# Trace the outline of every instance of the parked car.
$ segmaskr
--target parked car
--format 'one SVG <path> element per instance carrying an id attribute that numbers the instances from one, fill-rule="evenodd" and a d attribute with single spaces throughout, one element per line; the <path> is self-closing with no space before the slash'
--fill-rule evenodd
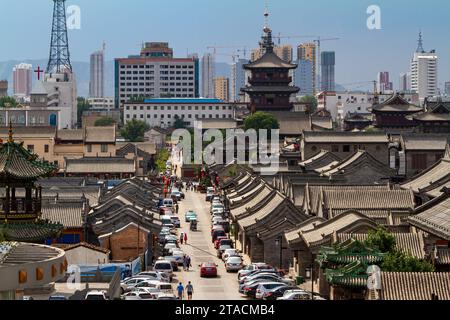
<path id="1" fill-rule="evenodd" d="M 251 264 L 246 266 L 241 270 L 238 273 L 238 279 L 239 279 L 244 276 L 246 276 L 255 271 L 256 270 L 272 270 L 274 269 L 270 266 L 264 263 L 253 263 Z"/>
<path id="2" fill-rule="evenodd" d="M 172 191 L 171 194 L 171 198 L 177 200 L 175 201 L 180 201 L 182 198 L 180 191 L 176 190 L 174 191 Z"/>
<path id="3" fill-rule="evenodd" d="M 225 267 L 227 272 L 238 271 L 243 268 L 243 262 L 241 257 L 239 256 L 229 256 L 225 261 Z"/>
<path id="4" fill-rule="evenodd" d="M 210 210 L 211 215 L 214 211 L 219 211 L 217 212 L 223 213 L 224 211 L 224 205 L 220 203 L 219 204 L 215 203 L 217 204 L 212 204 Z"/>
<path id="5" fill-rule="evenodd" d="M 170 279 L 170 281 L 172 281 L 173 275 L 173 269 L 171 264 L 170 261 L 164 260 L 157 260 L 154 265 L 154 269 L 155 271 L 159 271 L 166 274 Z"/>
<path id="6" fill-rule="evenodd" d="M 296 290 L 289 290 L 285 291 L 282 297 L 277 298 L 277 300 L 311 300 L 311 293 L 304 290 L 298 289 Z M 314 295 L 313 293 L 313 300 L 326 300 L 318 295 Z"/>
<path id="7" fill-rule="evenodd" d="M 215 263 L 211 262 L 206 262 L 199 265 L 200 269 L 200 277 L 205 277 L 209 276 L 212 277 L 216 277 L 217 275 L 217 266 Z"/>
<path id="8" fill-rule="evenodd" d="M 197 219 L 197 214 L 192 210 L 190 210 L 185 213 L 185 222 L 191 222 L 189 221 L 193 218 Z"/>
<path id="9" fill-rule="evenodd" d="M 228 237 L 226 236 L 220 236 L 215 240 L 214 245 L 214 246 L 216 250 L 218 249 L 220 245 L 220 241 L 224 239 L 228 239 Z"/>
<path id="10" fill-rule="evenodd" d="M 231 248 L 230 249 L 226 249 L 222 254 L 222 260 L 225 262 L 228 258 L 233 257 L 240 257 L 240 253 L 239 250 Z"/>
<path id="11" fill-rule="evenodd" d="M 174 203 L 173 199 L 169 198 L 167 198 L 163 200 L 163 206 L 170 208 L 173 208 L 174 204 Z"/>
<path id="12" fill-rule="evenodd" d="M 159 295 L 158 296 L 157 300 L 178 300 L 178 299 L 173 293 L 171 294 L 163 293 Z"/>
<path id="13" fill-rule="evenodd" d="M 172 243 L 166 243 L 163 250 L 166 255 L 168 254 L 171 255 L 171 252 L 174 250 L 172 249 L 176 249 L 179 247 L 176 244 Z"/>
<path id="14" fill-rule="evenodd" d="M 143 281 L 149 280 L 152 279 L 157 279 L 157 277 L 139 276 L 134 277 L 128 278 L 121 282 L 120 287 L 121 285 L 121 294 L 123 294 L 132 290 L 138 284 Z"/>
<path id="15" fill-rule="evenodd" d="M 94 290 L 87 292 L 86 297 L 85 295 L 85 300 L 107 300 L 106 296 L 104 291 Z"/>
<path id="16" fill-rule="evenodd" d="M 214 243 L 217 238 L 217 237 L 222 236 L 226 236 L 226 234 L 224 230 L 222 229 L 217 230 L 213 231 L 212 236 L 212 242 Z"/>
<path id="17" fill-rule="evenodd" d="M 255 298 L 258 299 L 263 299 L 264 297 L 267 293 L 270 290 L 282 287 L 286 286 L 285 285 L 281 283 L 275 282 L 269 283 L 271 282 L 267 283 L 262 283 L 258 286 L 255 294 Z"/>
<path id="18" fill-rule="evenodd" d="M 174 272 L 180 271 L 179 270 L 179 265 L 176 257 L 172 256 L 163 256 L 165 257 L 161 257 L 157 260 L 165 260 L 170 261 L 171 265 L 172 263 L 172 268 Z"/>
<path id="19" fill-rule="evenodd" d="M 171 216 L 171 221 L 173 225 L 177 228 L 180 228 L 181 227 L 181 223 L 179 217 L 177 216 Z"/>
<path id="20" fill-rule="evenodd" d="M 178 265 L 182 265 L 183 264 L 184 252 L 180 250 L 173 250 L 172 252 L 172 256 L 178 264 Z"/>
<path id="21" fill-rule="evenodd" d="M 53 295 L 49 297 L 49 300 L 60 300 L 60 301 L 64 300 L 68 300 L 67 297 L 66 297 L 62 295 Z M 30 297 L 32 299 L 27 299 L 30 300 L 34 300 Z"/>
<path id="22" fill-rule="evenodd" d="M 221 259 L 222 257 L 223 252 L 228 249 L 232 249 L 232 246 L 229 244 L 222 244 L 219 247 L 218 251 L 217 249 L 217 257 Z"/>
<path id="23" fill-rule="evenodd" d="M 293 284 L 293 280 L 292 279 L 288 279 L 281 277 L 277 274 L 271 273 L 259 273 L 249 277 L 245 277 L 240 280 L 240 283 L 244 283 L 253 281 L 261 279 L 270 280 L 274 280 L 288 284 Z"/>
<path id="24" fill-rule="evenodd" d="M 137 277 L 142 277 L 153 278 L 162 282 L 169 282 L 169 277 L 164 273 L 156 271 L 144 271 L 137 274 Z"/>
<path id="25" fill-rule="evenodd" d="M 273 289 L 267 289 L 262 298 L 264 300 L 275 300 L 278 298 L 283 296 L 285 291 L 298 289 L 298 287 L 284 285 L 284 286 L 272 288 Z"/>
<path id="26" fill-rule="evenodd" d="M 271 283 L 280 284 L 279 282 L 273 281 L 258 281 L 247 284 L 244 284 L 242 287 L 242 292 L 247 296 L 252 297 L 250 298 L 255 298 L 257 289 L 260 285 L 261 284 L 267 284 Z"/>
<path id="27" fill-rule="evenodd" d="M 153 300 L 156 298 L 151 293 L 143 291 L 133 291 L 125 294 L 121 297 L 125 300 Z"/>

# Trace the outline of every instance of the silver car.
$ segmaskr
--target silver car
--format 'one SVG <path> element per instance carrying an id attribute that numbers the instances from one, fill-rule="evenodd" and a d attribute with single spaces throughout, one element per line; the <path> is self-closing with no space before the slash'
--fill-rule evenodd
<path id="1" fill-rule="evenodd" d="M 226 259 L 225 266 L 227 272 L 235 271 L 239 271 L 243 266 L 243 262 L 241 257 L 237 256 L 232 256 Z"/>

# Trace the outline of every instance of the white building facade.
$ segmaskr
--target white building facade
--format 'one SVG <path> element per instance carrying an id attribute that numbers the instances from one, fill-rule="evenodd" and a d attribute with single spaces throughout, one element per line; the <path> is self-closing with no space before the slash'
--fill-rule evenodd
<path id="1" fill-rule="evenodd" d="M 437 54 L 433 50 L 429 53 L 423 52 L 415 52 L 413 58 L 411 62 L 411 90 L 419 94 L 419 98 L 422 103 L 425 98 L 434 96 L 438 95 L 438 58 Z"/>
<path id="2" fill-rule="evenodd" d="M 215 60 L 213 54 L 207 53 L 202 58 L 202 89 L 201 93 L 203 98 L 214 98 L 214 88 L 215 66 Z"/>
<path id="3" fill-rule="evenodd" d="M 104 82 L 105 80 L 104 76 L 105 70 L 104 53 L 104 49 L 99 51 L 95 52 L 90 56 L 90 79 L 89 96 L 92 98 L 100 98 L 104 97 Z"/>
<path id="4" fill-rule="evenodd" d="M 186 127 L 193 127 L 195 119 L 230 119 L 234 118 L 234 114 L 236 107 L 246 106 L 243 104 L 225 102 L 217 99 L 147 99 L 142 102 L 135 102 L 125 103 L 123 110 L 124 120 L 125 124 L 133 119 L 144 121 L 151 127 L 155 127 L 168 128 L 172 127 L 177 119 L 182 119 Z"/>

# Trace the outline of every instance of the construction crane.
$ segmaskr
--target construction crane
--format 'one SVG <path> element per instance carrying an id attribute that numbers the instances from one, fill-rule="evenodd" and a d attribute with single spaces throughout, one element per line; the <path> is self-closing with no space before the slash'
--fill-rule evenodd
<path id="1" fill-rule="evenodd" d="M 220 56 L 227 56 L 232 58 L 234 64 L 235 62 L 236 64 L 237 58 L 238 60 L 240 56 L 237 54 L 233 54 L 217 53 L 218 52 L 214 53 L 215 56 L 219 55 Z"/>
<path id="2" fill-rule="evenodd" d="M 207 46 L 207 50 L 213 49 L 213 54 L 216 55 L 217 53 L 217 49 L 240 49 L 245 52 L 247 51 L 247 46 L 242 46 L 244 45 L 238 46 L 219 46 L 213 45 L 215 46 Z"/>
<path id="3" fill-rule="evenodd" d="M 309 35 L 305 35 L 307 36 L 302 35 L 298 36 L 282 36 L 281 32 L 280 34 L 279 32 L 278 36 L 275 36 L 272 38 L 277 39 L 278 39 L 278 44 L 280 47 L 281 43 L 281 39 L 291 39 L 308 38 L 316 38 L 319 36 Z"/>

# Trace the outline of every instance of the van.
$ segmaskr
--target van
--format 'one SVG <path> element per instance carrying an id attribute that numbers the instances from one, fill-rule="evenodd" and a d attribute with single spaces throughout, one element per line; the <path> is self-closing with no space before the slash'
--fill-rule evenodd
<path id="1" fill-rule="evenodd" d="M 170 208 L 172 208 L 174 203 L 173 200 L 174 199 L 167 198 L 163 200 L 163 206 Z"/>
<path id="2" fill-rule="evenodd" d="M 170 281 L 172 281 L 173 275 L 173 270 L 171 262 L 166 260 L 159 260 L 155 262 L 154 266 L 154 270 L 157 271 L 161 272 L 169 276 Z"/>

